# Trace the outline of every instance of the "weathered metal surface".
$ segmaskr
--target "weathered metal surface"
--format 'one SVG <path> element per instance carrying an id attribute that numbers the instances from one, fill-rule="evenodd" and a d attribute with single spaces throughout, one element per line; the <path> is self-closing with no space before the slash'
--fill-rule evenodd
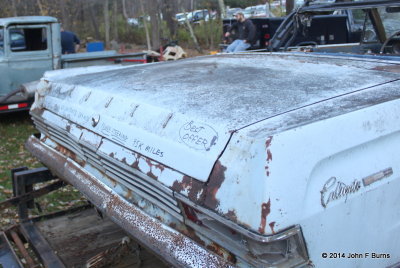
<path id="1" fill-rule="evenodd" d="M 285 54 L 244 54 L 197 58 L 180 62 L 139 66 L 86 75 L 71 73 L 48 74 L 42 81 L 32 114 L 46 144 L 75 161 L 67 160 L 68 165 L 84 174 L 88 172 L 97 179 L 97 183 L 106 183 L 112 190 L 109 195 L 114 197 L 116 193 L 127 198 L 147 213 L 216 252 L 227 258 L 232 254 L 240 266 L 253 265 L 296 265 L 308 260 L 299 226 L 294 233 L 291 227 L 301 225 L 312 262 L 320 266 L 351 266 L 373 264 L 372 260 L 344 260 L 341 264 L 321 258 L 321 248 L 335 253 L 334 247 L 351 252 L 361 249 L 366 252 L 387 249 L 393 258 L 400 258 L 397 251 L 400 246 L 399 213 L 391 214 L 387 206 L 398 207 L 400 160 L 396 152 L 399 144 L 400 108 L 400 76 L 394 71 L 400 66 L 393 62 Z M 72 176 L 61 158 L 50 161 L 52 168 Z M 372 228 L 379 228 L 385 224 L 391 227 L 382 233 L 369 235 Z M 169 72 L 168 78 L 162 84 L 153 76 Z M 111 216 L 119 212 L 119 204 L 105 209 Z M 382 258 L 373 263 L 379 266 L 392 264 L 391 260 Z M 380 216 L 372 217 L 366 206 L 381 212 Z M 330 236 L 331 231 L 343 233 L 347 238 Z M 190 207 L 180 211 L 177 199 Z M 106 193 L 92 196 L 95 200 L 105 198 Z M 154 205 L 163 210 L 165 214 L 149 208 Z M 294 254 L 288 253 L 290 248 L 300 249 Z M 337 222 L 350 228 L 338 228 Z M 186 230 L 184 225 L 192 227 L 194 231 Z M 171 68 L 179 68 L 179 72 L 171 72 Z M 83 176 L 81 184 L 89 183 Z M 386 208 L 383 213 L 378 204 Z M 197 135 L 204 130 L 205 136 Z M 339 246 L 345 240 L 346 246 Z"/>
<path id="2" fill-rule="evenodd" d="M 281 115 L 233 134 L 231 142 L 220 159 L 221 164 L 228 167 L 241 166 L 242 160 L 233 158 L 246 151 L 244 158 L 253 159 L 253 165 L 242 168 L 228 168 L 225 173 L 225 181 L 219 189 L 216 198 L 219 202 L 218 210 L 222 213 L 226 213 L 234 209 L 238 224 L 245 222 L 250 229 L 258 229 L 260 233 L 272 234 L 280 231 L 282 227 L 297 223 L 301 225 L 311 259 L 316 266 L 328 267 L 374 266 L 384 266 L 394 263 L 398 258 L 400 213 L 391 213 L 398 210 L 399 195 L 400 177 L 399 157 L 396 152 L 400 145 L 399 127 L 400 81 L 371 88 L 363 92 L 340 97 L 311 107 Z M 387 253 L 392 258 L 325 259 L 320 256 L 321 252 L 335 252 L 335 248 L 347 254 L 354 252 Z M 381 230 L 378 234 L 370 231 L 375 228 Z M 302 126 L 294 127 L 300 122 L 304 122 Z M 350 109 L 354 111 L 344 115 Z M 321 109 L 327 112 L 321 114 Z"/>
<path id="3" fill-rule="evenodd" d="M 115 193 L 111 189 L 83 170 L 75 163 L 49 147 L 45 145 L 35 138 L 31 137 L 27 143 L 27 147 L 30 151 L 59 176 L 63 178 L 73 185 L 82 193 L 94 204 L 98 207 L 120 226 L 127 231 L 147 247 L 152 249 L 166 261 L 178 267 L 231 267 L 229 263 L 199 246 L 185 236 L 166 226 L 144 213 Z"/>
<path id="4" fill-rule="evenodd" d="M 298 108 L 339 95 L 393 80 L 397 75 L 369 70 L 383 64 L 375 63 L 328 59 L 324 60 L 311 57 L 269 56 L 264 54 L 255 56 L 230 56 L 206 57 L 165 64 L 145 65 L 105 72 L 101 74 L 74 75 L 67 73 L 45 77 L 49 82 L 49 91 L 42 107 L 57 114 L 137 152 L 202 181 L 206 181 L 217 158 L 225 146 L 232 131 L 261 120 L 289 110 Z M 91 122 L 101 114 L 99 123 L 94 128 Z M 294 82 L 286 78 L 289 66 Z M 167 77 L 161 83 L 154 74 Z M 179 75 L 170 72 L 171 69 L 180 69 Z M 239 81 L 247 81 L 245 90 Z M 187 160 L 197 164 L 187 166 Z M 114 97 L 110 104 L 106 106 L 110 97 Z M 310 73 L 314 73 L 312 78 L 308 78 Z M 365 80 L 366 76 L 374 79 Z M 323 83 L 325 88 L 320 90 Z M 233 77 L 228 73 L 235 73 Z M 141 78 L 135 79 L 138 74 Z M 111 92 L 109 88 L 116 89 Z"/>
<path id="5" fill-rule="evenodd" d="M 24 24 L 28 23 L 37 24 L 49 23 L 53 23 L 57 22 L 57 19 L 53 17 L 47 16 L 21 16 L 19 17 L 14 17 L 4 18 L 0 18 L 0 26 L 4 26 L 6 27 L 11 24 L 20 24 L 18 23 Z"/>

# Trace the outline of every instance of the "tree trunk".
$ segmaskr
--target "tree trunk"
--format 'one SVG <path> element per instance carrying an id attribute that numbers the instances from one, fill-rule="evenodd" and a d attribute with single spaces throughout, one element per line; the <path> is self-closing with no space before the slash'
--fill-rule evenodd
<path id="1" fill-rule="evenodd" d="M 226 16 L 226 9 L 225 7 L 224 0 L 218 0 L 218 2 L 220 10 L 221 18 L 225 18 Z"/>
<path id="2" fill-rule="evenodd" d="M 286 13 L 287 15 L 291 13 L 293 11 L 294 7 L 294 0 L 286 0 Z"/>
<path id="3" fill-rule="evenodd" d="M 41 2 L 40 0 L 37 0 L 37 4 L 40 10 L 40 14 L 41 16 L 45 16 L 46 15 Z"/>
<path id="4" fill-rule="evenodd" d="M 69 27 L 71 27 L 68 14 L 67 15 L 66 10 L 67 10 L 65 0 L 60 0 L 59 4 L 60 4 L 61 13 L 62 27 L 65 29 L 72 29 Z"/>
<path id="5" fill-rule="evenodd" d="M 162 11 L 163 11 L 163 18 L 166 22 L 169 30 L 170 35 L 170 39 L 174 39 L 176 38 L 177 28 L 177 22 L 175 19 L 175 14 L 178 13 L 178 8 L 177 4 L 178 4 L 176 0 L 164 0 Z"/>
<path id="6" fill-rule="evenodd" d="M 128 14 L 126 8 L 126 0 L 122 0 L 122 7 L 123 15 L 126 21 L 129 17 L 128 16 Z"/>
<path id="7" fill-rule="evenodd" d="M 93 2 L 87 1 L 87 8 L 89 9 L 89 13 L 90 21 L 92 25 L 95 35 L 95 39 L 98 40 L 102 39 L 101 38 L 99 30 L 99 27 L 96 19 L 94 10 L 94 6 Z"/>
<path id="8" fill-rule="evenodd" d="M 151 38 L 152 50 L 157 50 L 159 49 L 161 45 L 160 34 L 159 11 L 160 11 L 159 7 L 158 0 L 148 0 L 149 6 L 150 6 L 149 11 L 151 27 Z"/>
<path id="9" fill-rule="evenodd" d="M 215 20 L 211 18 L 211 10 L 208 10 L 209 15 L 209 19 L 207 23 L 209 24 L 209 41 L 210 39 L 209 45 L 209 49 L 213 49 L 214 47 L 214 26 Z"/>
<path id="10" fill-rule="evenodd" d="M 141 10 L 143 18 L 143 23 L 145 30 L 146 37 L 147 49 L 150 50 L 151 50 L 151 45 L 150 41 L 149 30 L 148 28 L 146 14 L 144 9 L 143 0 L 139 0 Z"/>
<path id="11" fill-rule="evenodd" d="M 114 0 L 113 3 L 113 39 L 116 41 L 118 41 L 118 5 L 116 0 Z"/>
<path id="12" fill-rule="evenodd" d="M 11 0 L 12 8 L 12 13 L 14 17 L 18 16 L 16 1 L 17 0 Z"/>
<path id="13" fill-rule="evenodd" d="M 105 39 L 106 47 L 109 48 L 110 42 L 110 26 L 109 9 L 109 0 L 104 0 L 104 8 L 103 13 L 104 11 L 104 16 L 105 30 L 104 28 L 105 34 Z"/>
<path id="14" fill-rule="evenodd" d="M 199 53 L 203 53 L 203 52 L 194 33 L 193 29 L 188 19 L 186 18 L 185 22 L 187 27 L 188 27 L 191 37 L 194 43 L 196 49 Z M 182 12 L 186 12 L 183 10 L 182 8 Z"/>

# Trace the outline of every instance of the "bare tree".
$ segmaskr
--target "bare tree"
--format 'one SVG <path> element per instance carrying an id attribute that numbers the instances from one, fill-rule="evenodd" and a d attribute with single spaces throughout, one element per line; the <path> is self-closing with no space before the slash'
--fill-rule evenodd
<path id="1" fill-rule="evenodd" d="M 151 40 L 152 48 L 153 50 L 157 50 L 159 49 L 161 44 L 160 33 L 160 27 L 159 16 L 160 8 L 159 1 L 157 0 L 147 0 L 149 5 L 148 11 L 150 16 L 151 30 Z"/>
<path id="2" fill-rule="evenodd" d="M 147 49 L 150 50 L 151 50 L 151 45 L 150 40 L 149 31 L 147 23 L 147 17 L 144 9 L 143 0 L 139 0 L 140 6 L 142 13 L 143 19 L 143 23 L 145 30 L 146 37 Z"/>
<path id="3" fill-rule="evenodd" d="M 109 9 L 109 0 L 104 0 L 103 12 L 104 14 L 104 23 L 105 39 L 106 47 L 108 48 L 110 44 L 110 26 Z"/>
<path id="4" fill-rule="evenodd" d="M 294 8 L 294 0 L 286 0 L 286 14 L 290 14 Z"/>
<path id="5" fill-rule="evenodd" d="M 221 14 L 221 18 L 224 18 L 226 15 L 226 10 L 224 0 L 218 0 L 218 2 Z"/>
<path id="6" fill-rule="evenodd" d="M 126 7 L 126 0 L 122 0 L 122 7 L 123 15 L 126 20 L 129 18 Z"/>
<path id="7" fill-rule="evenodd" d="M 70 29 L 71 26 L 70 23 L 69 17 L 66 11 L 67 11 L 66 3 L 65 0 L 61 0 L 59 1 L 61 12 L 62 15 L 61 15 L 63 26 L 66 29 Z"/>
<path id="8" fill-rule="evenodd" d="M 15 0 L 11 0 L 11 3 L 13 16 L 18 16 L 17 7 L 17 1 Z"/>
<path id="9" fill-rule="evenodd" d="M 190 22 L 189 21 L 185 12 L 186 11 L 182 9 L 182 12 L 185 13 L 186 19 L 185 18 L 185 23 L 186 25 L 189 30 L 190 34 L 195 46 L 196 50 L 200 53 L 202 53 L 202 50 L 198 42 L 198 41 Z"/>
<path id="10" fill-rule="evenodd" d="M 178 1 L 174 0 L 163 0 L 163 9 L 162 7 L 163 20 L 165 20 L 169 31 L 171 39 L 176 37 L 177 29 L 177 22 L 175 18 L 175 14 L 178 13 Z"/>
<path id="11" fill-rule="evenodd" d="M 38 6 L 40 10 L 40 13 L 42 16 L 47 15 L 44 10 L 44 9 L 40 0 L 38 0 L 36 1 Z"/>
<path id="12" fill-rule="evenodd" d="M 96 40 L 100 40 L 101 36 L 100 35 L 99 28 L 95 14 L 94 7 L 94 3 L 90 1 L 86 1 L 87 7 L 85 8 L 87 8 L 89 12 L 89 16 L 90 22 L 92 26 L 92 28 L 95 34 L 95 38 Z"/>
<path id="13" fill-rule="evenodd" d="M 113 39 L 116 41 L 118 41 L 118 2 L 115 0 L 113 2 L 113 15 L 112 19 L 113 23 Z"/>

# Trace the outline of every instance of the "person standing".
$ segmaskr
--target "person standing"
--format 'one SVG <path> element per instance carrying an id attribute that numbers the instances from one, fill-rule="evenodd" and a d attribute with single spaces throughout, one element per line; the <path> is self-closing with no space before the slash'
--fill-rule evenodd
<path id="1" fill-rule="evenodd" d="M 245 18 L 243 12 L 237 12 L 235 15 L 236 21 L 225 34 L 225 37 L 229 37 L 231 35 L 231 31 L 235 30 L 238 34 L 238 38 L 231 43 L 227 48 L 225 52 L 237 52 L 244 51 L 250 47 L 254 42 L 255 37 L 256 33 L 255 27 L 251 20 Z"/>
<path id="2" fill-rule="evenodd" d="M 61 30 L 61 40 L 62 54 L 68 54 L 75 53 L 79 50 L 80 46 L 80 41 L 76 35 L 72 32 L 68 31 L 65 31 L 62 27 Z"/>

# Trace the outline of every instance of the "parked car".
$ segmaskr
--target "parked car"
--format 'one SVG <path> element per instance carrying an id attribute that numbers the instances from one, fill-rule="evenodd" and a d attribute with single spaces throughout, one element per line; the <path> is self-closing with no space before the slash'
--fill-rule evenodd
<path id="1" fill-rule="evenodd" d="M 188 14 L 186 13 L 187 14 L 183 13 L 177 13 L 175 16 L 176 21 L 180 24 L 183 24 L 187 19 Z"/>
<path id="2" fill-rule="evenodd" d="M 240 8 L 229 8 L 228 10 L 227 8 L 226 17 L 223 19 L 229 19 L 233 18 L 236 13 L 238 12 L 242 12 L 244 11 Z"/>
<path id="3" fill-rule="evenodd" d="M 196 10 L 192 12 L 191 11 L 191 16 L 189 20 L 192 22 L 197 22 L 205 20 L 209 13 L 207 9 L 202 9 L 204 10 Z"/>
<path id="4" fill-rule="evenodd" d="M 269 6 L 264 4 L 265 5 L 259 5 L 255 6 L 255 8 L 252 14 L 252 18 L 262 18 L 271 17 L 275 17 L 271 11 L 269 10 Z"/>
<path id="5" fill-rule="evenodd" d="M 160 64 L 151 64 L 84 74 L 64 70 L 54 75 L 49 71 L 41 81 L 31 113 L 40 135 L 31 136 L 27 143 L 28 150 L 56 176 L 77 188 L 96 207 L 147 248 L 151 249 L 168 264 L 175 267 L 304 267 L 311 268 L 398 267 L 400 260 L 400 63 L 386 60 L 349 58 L 300 53 L 240 53 L 207 56 Z"/>
<path id="6" fill-rule="evenodd" d="M 243 11 L 244 16 L 247 20 L 247 18 L 251 18 L 252 17 L 255 10 L 255 7 L 253 6 L 249 6 L 251 7 L 246 7 Z"/>

